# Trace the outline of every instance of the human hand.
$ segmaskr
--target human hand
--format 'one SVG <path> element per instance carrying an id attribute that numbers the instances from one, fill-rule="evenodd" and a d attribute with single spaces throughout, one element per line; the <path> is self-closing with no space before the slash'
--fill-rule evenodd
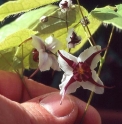
<path id="1" fill-rule="evenodd" d="M 58 90 L 44 85 L 36 82 L 32 80 L 25 78 L 26 85 L 28 89 L 31 96 L 31 99 L 25 87 L 22 82 L 22 81 L 17 74 L 3 71 L 0 71 L 0 120 L 0 124 L 79 124 L 80 121 L 84 111 L 86 105 L 87 104 L 77 98 L 70 95 L 66 95 L 63 101 L 62 105 L 60 105 L 60 101 L 61 97 Z M 101 124 L 101 120 L 99 115 L 97 111 L 91 106 L 89 106 L 88 110 L 84 119 L 84 124 Z"/>

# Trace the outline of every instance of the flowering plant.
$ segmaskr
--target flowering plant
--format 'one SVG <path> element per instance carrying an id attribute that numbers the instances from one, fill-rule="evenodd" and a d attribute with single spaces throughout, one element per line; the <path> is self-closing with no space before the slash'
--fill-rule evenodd
<path id="1" fill-rule="evenodd" d="M 60 0 L 62 1 L 54 0 L 50 1 L 50 0 L 45 1 L 35 0 L 37 1 L 27 0 L 33 5 L 20 6 L 26 4 L 26 0 L 17 0 L 19 1 L 9 2 L 4 4 L 0 6 L 0 12 L 5 13 L 0 15 L 0 21 L 4 21 L 9 16 L 15 14 L 25 13 L 21 15 L 10 23 L 1 27 L 0 34 L 0 69 L 17 73 L 23 77 L 24 70 L 37 69 L 35 73 L 30 76 L 30 79 L 39 70 L 43 73 L 44 71 L 48 71 L 51 69 L 53 69 L 52 77 L 55 78 L 54 74 L 58 71 L 64 72 L 59 86 L 62 97 L 61 102 L 63 105 L 63 99 L 67 93 L 71 93 L 75 92 L 77 88 L 82 87 L 91 91 L 91 93 L 86 109 L 84 113 L 86 113 L 89 104 L 94 93 L 99 94 L 104 94 L 104 88 L 114 88 L 104 85 L 103 81 L 99 78 L 102 67 L 105 61 L 112 37 L 114 29 L 121 30 L 122 26 L 121 19 L 122 21 L 122 3 L 115 6 L 108 6 L 101 8 L 96 8 L 89 13 L 84 7 L 80 5 L 78 0 L 77 0 L 77 4 L 73 4 L 73 0 Z M 102 24 L 107 25 L 111 24 L 112 30 L 108 42 L 106 46 L 101 48 L 101 45 L 96 42 L 93 37 L 93 34 L 98 31 L 99 28 Z M 89 48 L 80 53 L 77 58 L 74 54 L 78 51 L 83 50 L 83 46 L 89 41 Z M 60 5 L 46 5 L 58 1 Z M 12 4 L 13 8 L 9 8 Z M 111 83 L 110 86 L 114 86 Z M 33 14 L 35 16 L 32 18 Z"/>

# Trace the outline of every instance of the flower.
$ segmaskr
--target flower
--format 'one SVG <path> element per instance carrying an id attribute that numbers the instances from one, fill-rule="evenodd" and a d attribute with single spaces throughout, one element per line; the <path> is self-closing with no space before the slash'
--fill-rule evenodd
<path id="1" fill-rule="evenodd" d="M 39 60 L 36 60 L 40 62 L 39 63 L 38 65 L 40 70 L 43 71 L 50 70 L 50 66 L 53 70 L 55 70 L 59 71 L 60 70 L 57 60 L 55 53 L 57 52 L 58 43 L 59 41 L 52 36 L 49 36 L 49 37 L 45 39 L 45 42 L 37 36 L 32 36 L 32 44 L 36 50 L 34 48 L 34 51 L 38 57 Z M 35 55 L 33 58 L 37 58 Z M 38 50 L 38 54 L 37 52 Z"/>
<path id="2" fill-rule="evenodd" d="M 67 47 L 69 48 L 73 48 L 78 44 L 80 43 L 81 39 L 81 37 L 79 35 L 78 37 L 76 33 L 75 33 L 73 28 L 72 28 L 68 30 L 68 35 L 66 39 L 67 41 Z"/>
<path id="3" fill-rule="evenodd" d="M 59 86 L 61 90 L 60 93 L 62 95 L 61 104 L 64 97 L 65 93 L 72 93 L 76 91 L 76 89 L 80 87 L 81 85 L 84 89 L 88 89 L 92 91 L 93 91 L 98 94 L 103 94 L 104 90 L 104 86 L 105 87 L 100 79 L 96 73 L 94 69 L 95 68 L 97 67 L 97 63 L 100 61 L 101 55 L 100 57 L 100 52 L 102 52 L 101 47 L 99 46 L 93 46 L 95 47 L 91 47 L 80 54 L 78 58 L 70 54 L 63 50 L 58 51 L 58 60 L 60 68 L 65 72 L 62 79 L 62 83 Z"/>
<path id="4" fill-rule="evenodd" d="M 72 1 L 70 0 L 63 0 L 59 3 L 59 7 L 60 7 L 62 12 L 64 13 L 68 11 L 71 7 L 72 5 Z"/>

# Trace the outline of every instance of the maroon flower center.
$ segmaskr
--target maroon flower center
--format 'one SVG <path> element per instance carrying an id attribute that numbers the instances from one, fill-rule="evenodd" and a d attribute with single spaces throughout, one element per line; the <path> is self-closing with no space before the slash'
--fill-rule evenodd
<path id="1" fill-rule="evenodd" d="M 78 37 L 75 32 L 73 32 L 70 38 L 71 39 L 69 43 L 68 44 L 70 43 L 75 44 L 79 43 L 81 39 L 79 38 Z"/>
<path id="2" fill-rule="evenodd" d="M 80 62 L 77 64 L 76 65 L 73 69 L 73 78 L 77 81 L 81 81 L 79 82 L 84 81 L 88 81 L 91 77 L 92 75 L 90 67 L 87 63 L 83 62 Z"/>
<path id="3" fill-rule="evenodd" d="M 68 8 L 68 2 L 66 1 L 62 4 L 60 5 L 62 5 L 62 9 Z"/>

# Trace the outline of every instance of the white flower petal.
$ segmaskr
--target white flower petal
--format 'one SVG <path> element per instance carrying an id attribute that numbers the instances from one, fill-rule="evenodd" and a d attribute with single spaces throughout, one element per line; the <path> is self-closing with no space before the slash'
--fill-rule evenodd
<path id="1" fill-rule="evenodd" d="M 39 50 L 39 64 L 38 65 L 40 70 L 43 71 L 50 70 L 51 64 L 52 66 L 52 61 L 51 57 L 49 57 L 47 53 L 42 50 Z"/>
<path id="2" fill-rule="evenodd" d="M 74 32 L 74 28 L 70 28 L 68 31 L 68 35 L 66 39 L 68 43 L 69 42 L 71 41 L 71 38 L 70 38 L 73 32 Z"/>
<path id="3" fill-rule="evenodd" d="M 83 81 L 78 83 L 82 85 L 81 86 L 85 89 L 89 89 L 87 90 L 93 91 L 97 94 L 103 94 L 104 92 L 104 88 L 102 87 L 97 86 L 88 81 L 84 82 Z M 92 71 L 92 77 L 96 83 L 97 82 L 99 84 L 104 86 L 103 83 L 97 75 L 95 71 Z"/>
<path id="4" fill-rule="evenodd" d="M 49 37 L 45 39 L 46 49 L 54 53 L 56 53 L 59 48 L 60 43 L 57 39 L 52 36 L 49 36 Z"/>
<path id="5" fill-rule="evenodd" d="M 101 48 L 99 45 L 95 45 L 97 46 L 93 46 L 85 50 L 83 50 L 85 51 L 81 53 L 78 58 L 78 62 L 83 62 L 88 58 L 94 53 L 102 49 Z M 101 57 L 99 53 L 98 55 L 95 56 L 91 64 L 90 68 L 93 69 L 96 67 L 97 67 L 97 63 L 99 62 Z"/>
<path id="6" fill-rule="evenodd" d="M 77 89 L 77 87 L 78 89 L 81 85 L 76 81 L 71 84 L 69 86 L 66 91 L 67 94 L 74 93 Z"/>
<path id="7" fill-rule="evenodd" d="M 52 55 L 48 55 L 52 58 L 52 63 L 51 68 L 54 70 L 61 71 L 60 67 L 59 69 L 59 64 L 57 59 L 56 56 Z"/>
<path id="8" fill-rule="evenodd" d="M 70 43 L 68 43 L 67 46 L 69 48 L 74 48 L 76 46 L 74 44 Z"/>
<path id="9" fill-rule="evenodd" d="M 76 81 L 72 83 L 68 86 L 67 90 L 65 92 L 65 88 L 70 79 L 71 79 L 72 75 L 68 75 L 64 74 L 63 77 L 62 82 L 59 86 L 60 90 L 61 88 L 60 94 L 63 95 L 64 93 L 64 92 L 68 94 L 72 93 L 76 91 L 76 89 L 80 87 L 80 84 Z"/>
<path id="10" fill-rule="evenodd" d="M 67 74 L 72 74 L 72 70 L 73 70 L 63 58 L 59 55 L 58 54 L 58 59 L 59 67 Z M 63 50 L 60 50 L 61 54 L 66 57 L 66 58 L 75 62 L 76 64 L 77 62 L 77 57 L 74 56 L 70 54 Z"/>
<path id="11" fill-rule="evenodd" d="M 39 51 L 41 49 L 45 49 L 45 45 L 43 41 L 42 41 L 40 37 L 33 35 L 32 38 L 32 44 L 34 47 L 35 48 Z"/>

